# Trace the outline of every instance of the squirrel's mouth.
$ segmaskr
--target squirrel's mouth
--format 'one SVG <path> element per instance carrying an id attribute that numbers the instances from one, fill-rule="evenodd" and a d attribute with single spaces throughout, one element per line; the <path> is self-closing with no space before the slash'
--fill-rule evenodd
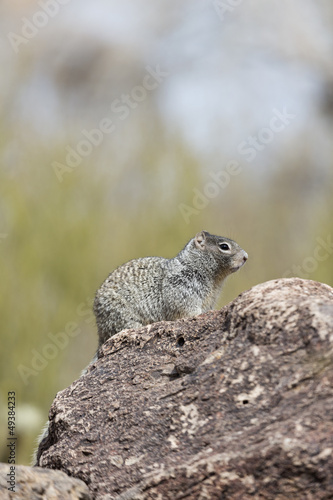
<path id="1" fill-rule="evenodd" d="M 248 259 L 248 255 L 245 251 L 240 261 L 234 264 L 234 265 L 231 270 L 231 272 L 235 272 L 239 270 L 246 262 Z"/>
<path id="2" fill-rule="evenodd" d="M 231 273 L 237 272 L 244 264 L 245 263 L 241 263 L 241 264 L 233 266 L 232 270 L 231 268 Z"/>

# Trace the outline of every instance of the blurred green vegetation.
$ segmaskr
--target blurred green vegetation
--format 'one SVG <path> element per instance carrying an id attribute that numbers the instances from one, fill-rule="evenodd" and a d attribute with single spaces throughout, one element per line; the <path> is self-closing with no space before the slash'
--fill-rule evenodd
<path id="1" fill-rule="evenodd" d="M 119 169 L 114 168 L 117 156 L 110 147 L 107 164 L 100 168 L 98 156 L 94 153 L 72 172 L 65 175 L 62 184 L 58 181 L 51 166 L 52 161 L 63 156 L 66 144 L 48 145 L 34 136 L 24 139 L 4 132 L 0 153 L 3 166 L 0 173 L 1 197 L 0 233 L 8 235 L 0 240 L 2 267 L 1 313 L 2 325 L 0 358 L 2 406 L 1 418 L 5 421 L 7 392 L 16 390 L 19 440 L 17 463 L 28 463 L 39 428 L 47 418 L 48 410 L 56 393 L 70 384 L 91 359 L 97 346 L 96 329 L 89 312 L 95 291 L 111 270 L 129 259 L 147 255 L 174 256 L 194 234 L 202 229 L 235 239 L 249 254 L 249 261 L 241 271 L 228 280 L 219 305 L 226 304 L 242 291 L 260 282 L 281 277 L 295 265 L 301 265 L 307 257 L 313 256 L 317 237 L 325 239 L 332 234 L 333 203 L 332 199 L 333 163 L 325 173 L 308 164 L 301 154 L 285 158 L 278 169 L 264 182 L 258 182 L 261 173 L 244 164 L 242 173 L 237 176 L 186 223 L 179 210 L 181 202 L 193 208 L 193 189 L 203 190 L 209 179 L 210 168 L 201 164 L 177 137 L 166 137 L 161 129 L 156 140 L 147 135 L 142 142 L 135 165 L 125 164 Z M 18 371 L 20 365 L 30 368 L 35 351 L 40 353 L 50 341 L 48 334 L 62 333 L 71 322 L 80 330 L 77 336 L 70 338 L 67 346 L 56 354 L 38 374 L 30 375 L 26 385 Z M 333 285 L 333 258 L 331 252 L 310 274 L 303 269 L 302 274 Z M 218 162 L 223 169 L 229 158 L 219 158 Z M 6 437 L 7 428 L 2 421 L 2 438 Z M 0 460 L 6 461 L 6 451 L 3 447 Z M 8 159 L 8 148 L 10 144 L 14 152 Z"/>

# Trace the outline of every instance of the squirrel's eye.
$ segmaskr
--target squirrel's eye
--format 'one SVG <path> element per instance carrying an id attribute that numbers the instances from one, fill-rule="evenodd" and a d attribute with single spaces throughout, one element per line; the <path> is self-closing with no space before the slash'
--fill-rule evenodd
<path id="1" fill-rule="evenodd" d="M 219 244 L 219 247 L 223 250 L 230 250 L 230 248 L 228 244 L 226 243 L 223 243 Z"/>

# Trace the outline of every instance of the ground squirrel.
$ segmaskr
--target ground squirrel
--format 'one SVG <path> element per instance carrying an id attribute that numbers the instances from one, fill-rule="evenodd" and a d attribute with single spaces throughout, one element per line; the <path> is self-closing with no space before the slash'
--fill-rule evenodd
<path id="1" fill-rule="evenodd" d="M 237 271 L 246 261 L 248 257 L 247 253 L 233 240 L 215 235 L 202 231 L 189 241 L 181 251 L 174 258 L 168 259 L 160 257 L 148 257 L 132 260 L 120 266 L 112 272 L 97 291 L 94 303 L 94 311 L 98 328 L 99 348 L 109 337 L 126 328 L 138 328 L 142 326 L 164 320 L 174 320 L 194 316 L 213 308 L 218 298 L 225 278 L 230 274 Z"/>

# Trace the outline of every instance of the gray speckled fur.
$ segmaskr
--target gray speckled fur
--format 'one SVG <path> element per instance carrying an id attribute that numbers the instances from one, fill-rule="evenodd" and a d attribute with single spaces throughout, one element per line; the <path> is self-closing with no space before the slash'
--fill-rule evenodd
<path id="1" fill-rule="evenodd" d="M 169 259 L 158 257 L 147 257 L 129 261 L 112 272 L 97 291 L 94 304 L 94 311 L 98 328 L 99 346 L 103 344 L 109 337 L 126 328 L 136 328 L 162 320 L 173 320 L 197 315 L 214 307 L 220 293 L 223 282 L 229 274 L 238 270 L 246 262 L 247 254 L 236 242 L 227 238 L 213 235 L 203 231 L 189 241 L 176 257 Z M 229 250 L 225 251 L 220 248 L 221 243 L 229 245 Z"/>

